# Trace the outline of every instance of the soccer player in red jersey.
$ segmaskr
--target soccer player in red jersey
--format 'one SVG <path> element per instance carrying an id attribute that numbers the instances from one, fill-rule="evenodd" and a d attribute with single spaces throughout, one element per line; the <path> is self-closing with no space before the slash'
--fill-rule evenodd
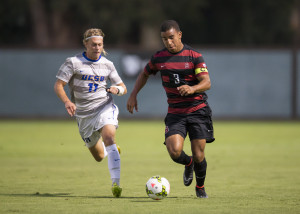
<path id="1" fill-rule="evenodd" d="M 200 53 L 187 45 L 182 43 L 182 33 L 177 22 L 173 20 L 165 20 L 161 26 L 161 37 L 164 44 L 165 48 L 153 55 L 151 59 L 139 75 L 136 81 L 135 86 L 127 102 L 127 109 L 132 114 L 134 109 L 138 111 L 137 95 L 146 83 L 150 75 L 154 75 L 158 72 L 160 72 L 162 83 L 168 99 L 168 113 L 165 119 L 165 143 L 170 156 L 175 163 L 185 165 L 183 176 L 184 185 L 189 186 L 193 180 L 193 174 L 195 171 L 196 183 L 196 196 L 200 198 L 206 198 L 208 197 L 205 191 L 204 184 L 206 174 L 207 164 L 204 151 L 206 144 L 214 141 L 213 125 L 211 118 L 212 113 L 207 101 L 207 95 L 205 91 L 210 89 L 211 83 L 207 68 L 201 53 Z M 191 143 L 192 157 L 188 156 L 183 150 L 184 140 L 188 133 Z"/>

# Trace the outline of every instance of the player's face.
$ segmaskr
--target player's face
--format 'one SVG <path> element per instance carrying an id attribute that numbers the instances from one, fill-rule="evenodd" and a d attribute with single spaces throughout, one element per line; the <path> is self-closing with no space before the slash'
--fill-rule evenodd
<path id="1" fill-rule="evenodd" d="M 171 29 L 165 32 L 161 32 L 161 37 L 163 42 L 165 46 L 168 50 L 169 52 L 174 53 L 178 53 L 183 47 L 183 45 L 181 41 L 182 36 L 182 32 L 180 30 L 179 32 L 177 31 L 173 28 L 171 28 Z"/>
<path id="2" fill-rule="evenodd" d="M 86 49 L 86 54 L 89 59 L 94 60 L 98 60 L 103 50 L 103 38 L 97 37 L 93 37 L 88 40 L 85 45 Z"/>

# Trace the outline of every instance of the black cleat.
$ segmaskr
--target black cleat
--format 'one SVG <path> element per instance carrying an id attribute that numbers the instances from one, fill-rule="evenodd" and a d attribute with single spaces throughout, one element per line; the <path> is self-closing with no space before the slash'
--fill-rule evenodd
<path id="1" fill-rule="evenodd" d="M 200 198 L 208 198 L 208 196 L 205 191 L 205 188 L 204 187 L 200 188 L 196 187 L 195 189 L 196 193 L 196 196 Z"/>
<path id="2" fill-rule="evenodd" d="M 189 186 L 192 183 L 193 179 L 194 163 L 192 162 L 189 166 L 185 166 L 185 169 L 183 175 L 183 181 L 185 186 Z"/>

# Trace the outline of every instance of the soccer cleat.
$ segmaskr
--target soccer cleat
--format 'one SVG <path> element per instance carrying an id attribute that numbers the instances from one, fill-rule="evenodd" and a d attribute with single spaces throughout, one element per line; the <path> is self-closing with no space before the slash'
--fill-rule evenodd
<path id="1" fill-rule="evenodd" d="M 200 188 L 199 189 L 196 185 L 195 189 L 197 198 L 198 197 L 201 198 L 208 198 L 208 195 L 206 194 L 204 186 Z"/>
<path id="2" fill-rule="evenodd" d="M 120 146 L 117 145 L 117 148 L 120 155 L 121 153 L 121 151 Z"/>
<path id="3" fill-rule="evenodd" d="M 121 187 L 116 184 L 118 183 L 113 183 L 112 188 L 112 190 L 113 196 L 117 198 L 121 196 L 122 188 Z"/>
<path id="4" fill-rule="evenodd" d="M 186 164 L 185 169 L 183 174 L 183 178 L 184 184 L 185 186 L 189 186 L 192 183 L 193 179 L 193 174 L 194 164 L 192 160 L 191 159 L 191 163 L 187 166 Z"/>

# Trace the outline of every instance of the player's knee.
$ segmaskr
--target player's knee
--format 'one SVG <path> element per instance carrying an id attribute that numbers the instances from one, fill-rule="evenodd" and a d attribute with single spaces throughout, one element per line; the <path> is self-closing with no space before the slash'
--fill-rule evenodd
<path id="1" fill-rule="evenodd" d="M 167 145 L 167 149 L 169 154 L 172 159 L 172 160 L 177 159 L 180 157 L 182 150 L 173 146 L 169 145 Z"/>
<path id="2" fill-rule="evenodd" d="M 169 151 L 169 154 L 172 160 L 176 162 L 176 160 L 180 157 L 181 151 L 176 151 L 172 150 L 174 151 Z"/>
<path id="3" fill-rule="evenodd" d="M 198 163 L 202 162 L 205 156 L 204 147 L 202 149 L 202 147 L 198 149 L 192 149 L 192 152 L 193 160 Z"/>
<path id="4" fill-rule="evenodd" d="M 114 144 L 114 139 L 115 138 L 111 137 L 105 136 L 107 137 L 103 137 L 103 140 L 106 146 Z"/>
<path id="5" fill-rule="evenodd" d="M 205 157 L 204 152 L 202 153 L 193 154 L 193 158 L 194 162 L 200 163 L 201 162 L 202 162 Z"/>

